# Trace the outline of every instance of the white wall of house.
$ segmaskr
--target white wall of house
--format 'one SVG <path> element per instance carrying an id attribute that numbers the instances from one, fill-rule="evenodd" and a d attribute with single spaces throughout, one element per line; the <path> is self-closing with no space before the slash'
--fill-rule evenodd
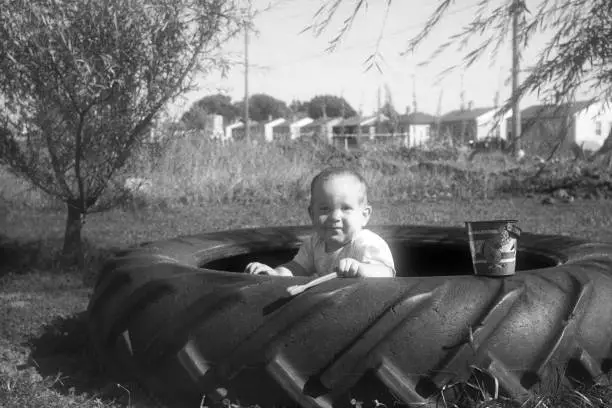
<path id="1" fill-rule="evenodd" d="M 574 140 L 578 145 L 582 145 L 585 149 L 592 150 L 597 150 L 602 146 L 612 126 L 612 110 L 602 103 L 595 103 L 588 108 L 576 113 L 575 116 L 575 129 Z"/>
<path id="2" fill-rule="evenodd" d="M 264 135 L 266 142 L 270 142 L 273 141 L 273 128 L 278 125 L 284 122 L 286 120 L 282 118 L 278 118 L 269 122 L 264 125 Z"/>
<path id="3" fill-rule="evenodd" d="M 225 134 L 223 127 L 223 116 L 215 114 L 207 115 L 207 127 L 206 131 L 210 132 L 210 137 L 213 139 L 225 140 L 224 134 Z"/>
<path id="4" fill-rule="evenodd" d="M 428 141 L 430 137 L 430 124 L 412 124 L 409 126 L 408 141 L 408 147 L 415 147 L 424 145 Z"/>
<path id="5" fill-rule="evenodd" d="M 330 144 L 333 143 L 333 127 L 340 123 L 343 119 L 344 118 L 335 118 L 330 120 L 324 124 L 324 129 L 327 140 Z"/>
<path id="6" fill-rule="evenodd" d="M 300 137 L 300 128 L 314 121 L 313 120 L 312 118 L 306 117 L 308 118 L 303 118 L 298 120 L 290 125 L 290 129 L 291 137 L 292 140 L 296 139 Z"/>
<path id="7" fill-rule="evenodd" d="M 477 117 L 477 131 L 476 140 L 478 141 L 483 140 L 489 137 L 494 138 L 501 137 L 499 138 L 506 139 L 508 135 L 508 130 L 507 128 L 508 120 L 512 115 L 511 111 L 505 113 L 501 119 L 497 120 L 496 114 L 498 109 L 493 109 Z"/>
<path id="8" fill-rule="evenodd" d="M 229 140 L 232 139 L 233 134 L 233 130 L 242 127 L 242 123 L 240 122 L 238 122 L 227 126 L 225 129 L 225 140 Z"/>

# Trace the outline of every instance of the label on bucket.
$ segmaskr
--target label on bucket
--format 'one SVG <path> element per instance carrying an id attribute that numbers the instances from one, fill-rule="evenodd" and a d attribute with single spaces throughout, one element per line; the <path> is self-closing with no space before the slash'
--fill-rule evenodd
<path id="1" fill-rule="evenodd" d="M 505 221 L 484 221 L 482 222 L 471 222 L 467 223 L 471 254 L 474 268 L 474 273 L 478 275 L 497 276 L 505 276 L 514 274 L 516 265 L 516 248 L 517 238 L 520 233 L 520 229 L 509 222 Z"/>

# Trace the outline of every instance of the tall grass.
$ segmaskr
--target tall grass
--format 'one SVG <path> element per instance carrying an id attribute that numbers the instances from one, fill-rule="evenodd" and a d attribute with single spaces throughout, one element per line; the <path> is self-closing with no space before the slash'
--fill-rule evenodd
<path id="1" fill-rule="evenodd" d="M 303 196 L 308 179 L 313 168 L 313 158 L 307 154 L 285 154 L 279 146 L 272 144 L 257 144 L 235 143 L 224 145 L 207 139 L 183 140 L 170 141 L 161 158 L 156 162 L 149 160 L 144 174 L 150 174 L 156 193 L 165 198 L 176 198 L 183 204 L 217 203 L 289 200 L 299 199 Z"/>
<path id="2" fill-rule="evenodd" d="M 132 175 L 151 179 L 152 187 L 147 199 L 152 202 L 162 202 L 166 205 L 198 205 L 219 203 L 290 202 L 301 202 L 309 197 L 309 182 L 317 172 L 328 166 L 346 166 L 360 171 L 370 186 L 370 196 L 373 201 L 391 201 L 411 199 L 450 197 L 468 199 L 486 197 L 495 186 L 489 185 L 486 175 L 490 168 L 490 164 L 451 163 L 439 168 L 435 166 L 419 166 L 420 158 L 406 148 L 394 146 L 380 147 L 355 151 L 348 151 L 317 141 L 300 141 L 276 143 L 250 144 L 239 142 L 223 144 L 205 138 L 195 139 L 175 138 L 166 143 L 161 150 L 153 155 L 150 150 L 141 152 L 138 164 L 131 169 Z M 448 171 L 449 165 L 454 170 Z"/>
<path id="3" fill-rule="evenodd" d="M 109 185 L 109 193 L 122 186 L 127 177 L 138 177 L 150 180 L 150 189 L 130 196 L 129 205 L 166 207 L 245 203 L 301 203 L 308 199 L 310 179 L 326 166 L 346 166 L 360 171 L 370 186 L 370 200 L 383 202 L 428 199 L 478 199 L 491 197 L 497 188 L 496 181 L 489 174 L 505 170 L 511 165 L 503 155 L 480 157 L 468 162 L 465 154 L 435 148 L 425 151 L 390 145 L 371 145 L 357 151 L 347 151 L 315 139 L 288 142 L 260 143 L 233 142 L 224 144 L 210 139 L 205 135 L 181 136 L 177 134 L 168 136 L 163 143 L 145 146 L 135 153 L 132 162 Z M 25 203 L 31 206 L 63 209 L 62 203 L 33 188 L 26 182 L 0 168 L 0 198 L 8 202 Z"/>

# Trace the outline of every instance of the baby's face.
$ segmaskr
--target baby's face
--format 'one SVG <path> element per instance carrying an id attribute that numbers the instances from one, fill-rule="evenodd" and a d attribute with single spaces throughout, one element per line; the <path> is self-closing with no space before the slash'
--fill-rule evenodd
<path id="1" fill-rule="evenodd" d="M 355 177 L 348 175 L 339 175 L 318 183 L 314 188 L 309 213 L 315 230 L 324 241 L 326 245 L 326 250 L 331 251 L 338 249 L 352 240 L 355 236 L 368 222 L 371 212 L 371 207 L 367 206 L 363 197 L 363 188 Z"/>

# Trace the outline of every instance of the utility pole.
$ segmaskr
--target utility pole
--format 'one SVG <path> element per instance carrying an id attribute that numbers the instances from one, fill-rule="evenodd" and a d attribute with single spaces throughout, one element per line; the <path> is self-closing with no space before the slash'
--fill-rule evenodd
<path id="1" fill-rule="evenodd" d="M 521 12 L 522 0 L 511 0 L 512 2 L 511 10 L 512 14 L 512 140 L 512 152 L 515 157 L 517 156 L 520 149 L 521 125 L 518 88 L 519 88 L 519 47 L 518 40 L 519 18 Z"/>
<path id="2" fill-rule="evenodd" d="M 464 83 L 464 73 L 461 74 L 460 89 L 460 110 L 462 110 L 462 111 L 466 109 L 466 105 Z"/>
<path id="3" fill-rule="evenodd" d="M 375 133 L 377 133 L 379 128 L 380 123 L 381 109 L 381 87 L 379 83 L 377 90 L 377 109 L 376 116 L 375 129 Z"/>
<path id="4" fill-rule="evenodd" d="M 245 136 L 248 143 L 251 141 L 250 132 L 249 107 L 249 83 L 248 79 L 249 75 L 249 56 L 248 52 L 249 38 L 249 28 L 248 24 L 250 23 L 251 15 L 249 6 L 249 13 L 248 17 L 249 21 L 246 25 L 245 23 L 244 32 L 245 48 L 244 52 L 245 56 L 244 62 L 245 66 L 245 98 L 244 107 L 245 129 Z"/>
<path id="5" fill-rule="evenodd" d="M 416 87 L 415 74 L 412 74 L 412 106 L 413 112 L 417 112 L 418 106 L 417 106 Z"/>

